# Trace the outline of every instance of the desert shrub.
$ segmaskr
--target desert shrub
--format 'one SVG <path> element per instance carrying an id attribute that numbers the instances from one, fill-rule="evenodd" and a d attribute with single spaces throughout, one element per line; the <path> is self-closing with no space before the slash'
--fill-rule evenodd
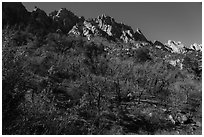
<path id="1" fill-rule="evenodd" d="M 201 65 L 202 61 L 199 60 L 203 60 L 199 58 L 199 57 L 203 56 L 198 54 L 200 53 L 190 53 L 192 54 L 187 54 L 184 59 L 183 63 L 185 67 L 188 71 L 190 73 L 196 74 L 194 75 L 197 77 L 201 77 L 202 71 Z M 201 52 L 200 54 L 202 54 Z"/>
<path id="2" fill-rule="evenodd" d="M 80 119 L 77 114 L 75 109 L 73 108 L 70 109 L 65 112 L 58 110 L 54 102 L 47 97 L 49 93 L 46 89 L 41 92 L 42 93 L 35 94 L 37 93 L 33 93 L 32 98 L 30 98 L 30 92 L 26 92 L 25 97 L 25 101 L 21 102 L 21 103 L 18 108 L 18 111 L 22 111 L 19 117 L 11 124 L 9 130 L 6 132 L 10 132 L 13 134 L 32 134 L 37 135 L 42 134 L 40 135 L 47 134 L 55 134 L 53 135 L 60 134 L 87 134 L 85 122 L 83 119 Z"/>
<path id="3" fill-rule="evenodd" d="M 161 130 L 170 130 L 176 127 L 166 118 L 170 114 L 175 115 L 179 112 L 184 111 L 193 115 L 197 118 L 201 118 L 201 81 L 195 79 L 196 73 L 192 73 L 188 70 L 180 70 L 176 67 L 171 66 L 162 59 L 158 59 L 150 57 L 150 50 L 146 48 L 141 48 L 136 50 L 133 55 L 124 57 L 125 51 L 120 49 L 128 48 L 129 44 L 123 44 L 120 42 L 114 44 L 109 41 L 99 38 L 93 39 L 89 41 L 79 37 L 73 37 L 55 33 L 51 33 L 42 37 L 21 32 L 14 34 L 15 30 L 3 30 L 2 60 L 3 106 L 3 133 L 6 134 L 103 134 L 154 134 Z M 197 62 L 194 60 L 186 59 L 186 63 L 191 62 Z M 196 69 L 200 65 L 192 63 L 190 67 L 195 65 Z M 13 41 L 14 39 L 20 42 L 18 46 Z M 168 110 L 169 114 L 166 114 L 164 110 Z"/>
<path id="4" fill-rule="evenodd" d="M 104 128 L 105 127 L 110 126 L 111 122 L 113 122 L 114 118 L 114 114 L 110 114 L 112 113 L 110 110 L 111 104 L 112 106 L 111 100 L 114 96 L 113 90 L 114 88 L 111 80 L 104 77 L 98 76 L 91 75 L 87 76 L 84 82 L 87 84 L 84 84 L 83 89 L 87 91 L 85 93 L 83 96 L 80 100 L 79 109 L 79 115 L 88 121 L 89 121 L 90 129 L 92 129 L 90 132 L 90 134 L 99 134 L 98 132 Z M 113 119 L 107 119 L 110 115 L 110 118 L 113 117 Z M 108 122 L 109 120 L 110 122 L 110 123 Z"/>
<path id="5" fill-rule="evenodd" d="M 138 49 L 133 52 L 133 54 L 135 62 L 139 62 L 140 63 L 152 60 L 150 55 L 149 52 L 148 48 L 140 48 Z"/>
<path id="6" fill-rule="evenodd" d="M 83 39 L 80 37 L 76 38 L 76 37 L 67 36 L 62 34 L 54 33 L 49 33 L 46 37 L 46 41 L 45 39 L 47 46 L 46 44 L 46 49 L 50 51 L 52 51 L 58 53 L 70 53 L 70 51 L 73 55 L 73 51 L 76 50 L 77 50 L 76 52 L 80 53 L 80 47 L 83 47 L 84 43 Z"/>
<path id="7" fill-rule="evenodd" d="M 186 78 L 182 81 L 178 81 L 172 84 L 171 91 L 172 89 L 172 96 L 173 103 L 172 107 L 173 107 L 177 110 L 181 110 L 186 112 L 187 113 L 193 113 L 197 111 L 201 106 L 201 93 L 199 85 L 195 80 L 187 78 Z"/>
<path id="8" fill-rule="evenodd" d="M 11 122 L 16 119 L 20 113 L 17 110 L 18 104 L 22 101 L 24 93 L 27 88 L 27 83 L 26 81 L 27 73 L 24 68 L 23 63 L 26 58 L 24 52 L 25 51 L 20 48 L 22 47 L 16 47 L 12 45 L 11 41 L 13 34 L 14 33 L 6 33 L 9 35 L 4 35 L 4 42 L 2 46 L 2 86 L 3 84 L 2 91 L 2 97 L 3 105 L 2 103 L 3 112 L 2 110 L 3 117 L 3 121 L 4 127 L 2 128 L 6 130 Z"/>

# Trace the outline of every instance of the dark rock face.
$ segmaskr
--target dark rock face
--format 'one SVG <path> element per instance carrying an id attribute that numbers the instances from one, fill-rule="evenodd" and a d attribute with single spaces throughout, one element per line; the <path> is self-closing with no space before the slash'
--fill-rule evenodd
<path id="1" fill-rule="evenodd" d="M 23 5 L 22 3 L 16 2 L 3 2 L 2 5 L 2 23 L 3 27 L 6 25 L 23 25 L 27 24 L 27 22 L 29 18 L 30 13 L 29 13 Z"/>
<path id="2" fill-rule="evenodd" d="M 156 40 L 155 42 L 154 40 L 153 46 L 157 48 L 165 51 L 169 51 L 170 53 L 171 49 L 171 48 L 168 47 L 161 42 Z"/>
<path id="3" fill-rule="evenodd" d="M 159 41 L 155 40 L 157 41 L 154 41 L 153 45 L 155 46 L 159 45 L 157 46 L 164 46 L 164 44 Z"/>
<path id="4" fill-rule="evenodd" d="M 144 36 L 140 29 L 137 29 L 137 30 L 134 35 L 135 40 L 138 41 L 147 41 L 146 37 Z"/>
<path id="5" fill-rule="evenodd" d="M 49 14 L 49 17 L 52 18 L 53 24 L 54 27 L 55 25 L 56 30 L 59 29 L 64 33 L 68 33 L 72 28 L 79 20 L 79 18 L 70 11 L 69 12 L 66 8 L 62 8 L 58 11 L 55 11 Z"/>
<path id="6" fill-rule="evenodd" d="M 44 11 L 36 7 L 31 13 L 29 24 L 30 22 L 31 26 L 31 27 L 35 27 L 36 29 L 39 28 L 45 29 L 49 29 L 50 25 L 51 25 L 51 21 L 50 19 Z"/>

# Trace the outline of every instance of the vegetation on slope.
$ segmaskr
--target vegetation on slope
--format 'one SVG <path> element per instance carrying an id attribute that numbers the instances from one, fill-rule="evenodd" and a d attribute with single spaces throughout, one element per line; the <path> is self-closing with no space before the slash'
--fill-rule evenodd
<path id="1" fill-rule="evenodd" d="M 177 67 L 172 66 L 160 57 L 153 56 L 157 54 L 153 49 L 145 47 L 133 50 L 123 50 L 133 45 L 110 41 L 101 37 L 96 37 L 89 41 L 83 37 L 68 36 L 63 34 L 51 33 L 38 35 L 32 32 L 28 29 L 22 30 L 18 30 L 8 27 L 3 29 L 2 54 L 2 94 L 3 104 L 2 106 L 3 134 L 201 134 L 201 108 L 202 103 L 201 78 L 201 73 L 198 67 L 196 58 L 190 58 L 194 55 L 185 55 L 185 68 L 181 70 Z M 187 120 L 178 119 L 182 114 L 187 117 Z M 170 115 L 174 117 L 175 124 L 168 118 Z"/>

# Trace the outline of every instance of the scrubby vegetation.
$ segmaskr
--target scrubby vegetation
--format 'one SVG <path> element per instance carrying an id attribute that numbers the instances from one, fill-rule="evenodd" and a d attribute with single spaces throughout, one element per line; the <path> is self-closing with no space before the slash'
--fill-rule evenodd
<path id="1" fill-rule="evenodd" d="M 201 70 L 198 66 L 197 58 L 191 58 L 193 55 L 186 55 L 185 60 L 185 66 L 182 70 L 171 65 L 161 58 L 154 56 L 155 52 L 149 48 L 141 48 L 131 51 L 126 52 L 122 50 L 124 46 L 131 46 L 131 44 L 125 44 L 118 42 L 113 42 L 101 37 L 95 37 L 89 41 L 85 38 L 80 36 L 76 37 L 55 33 L 43 33 L 40 35 L 33 33 L 28 29 L 18 30 L 8 27 L 3 29 L 2 48 L 2 106 L 3 134 L 62 134 L 147 134 L 201 134 L 202 105 Z M 174 122 L 168 117 L 173 116 Z M 185 116 L 186 120 L 181 117 Z"/>

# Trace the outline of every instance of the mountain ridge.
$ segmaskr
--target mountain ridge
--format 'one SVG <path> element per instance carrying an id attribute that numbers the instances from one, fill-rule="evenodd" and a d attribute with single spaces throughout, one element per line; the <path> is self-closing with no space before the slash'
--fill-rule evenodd
<path id="1" fill-rule="evenodd" d="M 95 36 L 101 36 L 114 41 L 121 41 L 125 43 L 131 43 L 137 47 L 139 41 L 145 44 L 142 45 L 146 45 L 145 43 L 154 45 L 158 48 L 174 53 L 184 53 L 191 50 L 200 51 L 202 50 L 202 44 L 195 43 L 189 46 L 185 46 L 180 42 L 176 42 L 172 40 L 168 40 L 168 42 L 164 44 L 157 40 L 153 43 L 152 41 L 147 40 L 147 39 L 139 28 L 135 31 L 129 26 L 121 23 L 116 22 L 114 18 L 104 14 L 95 18 L 87 19 L 83 17 L 79 17 L 69 10 L 65 8 L 61 8 L 50 13 L 48 15 L 42 10 L 35 6 L 34 11 L 28 12 L 22 3 L 3 3 L 2 8 L 3 6 L 3 28 L 7 24 L 21 24 L 25 25 L 33 24 L 30 26 L 36 26 L 32 29 L 36 30 L 40 29 L 45 31 L 56 32 L 61 32 L 68 35 L 71 35 L 87 37 L 88 40 Z M 14 11 L 19 11 L 13 15 L 10 13 L 16 12 Z M 22 15 L 25 18 L 21 18 Z M 20 15 L 17 14 L 22 14 Z"/>

